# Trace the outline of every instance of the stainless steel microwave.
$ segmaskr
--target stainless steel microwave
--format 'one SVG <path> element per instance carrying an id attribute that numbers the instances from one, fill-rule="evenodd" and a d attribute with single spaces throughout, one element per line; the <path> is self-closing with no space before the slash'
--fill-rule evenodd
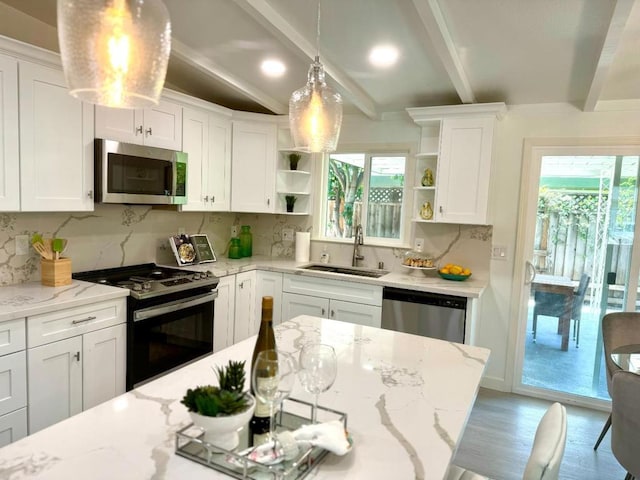
<path id="1" fill-rule="evenodd" d="M 150 204 L 186 204 L 187 153 L 103 139 L 95 139 L 95 178 L 96 200 L 101 203 Z"/>

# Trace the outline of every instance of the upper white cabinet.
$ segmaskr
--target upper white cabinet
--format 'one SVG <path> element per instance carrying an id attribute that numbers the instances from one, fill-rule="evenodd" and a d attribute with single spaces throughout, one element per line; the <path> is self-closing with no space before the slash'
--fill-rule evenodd
<path id="1" fill-rule="evenodd" d="M 232 136 L 232 191 L 231 209 L 235 212 L 273 213 L 276 207 L 275 190 L 276 151 L 277 137 L 277 124 L 268 122 L 250 121 L 233 121 Z"/>
<path id="2" fill-rule="evenodd" d="M 93 106 L 79 101 L 69 95 L 62 70 L 19 60 L 18 64 L 19 72 L 20 178 L 22 211 L 93 211 Z"/>
<path id="3" fill-rule="evenodd" d="M 416 159 L 416 183 L 414 187 L 414 211 L 413 220 L 417 222 L 434 222 L 468 224 L 488 224 L 488 197 L 494 125 L 496 120 L 506 111 L 505 103 L 492 103 L 441 107 L 414 108 L 406 110 L 416 123 L 422 127 L 421 150 Z M 428 168 L 434 176 L 434 185 L 424 185 L 421 180 Z M 424 214 L 428 211 L 427 202 L 433 212 L 432 217 Z"/>
<path id="4" fill-rule="evenodd" d="M 16 211 L 20 210 L 19 155 L 18 101 L 18 64 L 16 59 L 5 55 L 0 55 L 0 211 Z"/>
<path id="5" fill-rule="evenodd" d="M 95 107 L 95 125 L 96 137 L 136 144 L 152 146 L 180 151 L 182 150 L 182 106 L 162 98 L 159 105 L 143 109 L 119 109 L 99 106 Z"/>
<path id="6" fill-rule="evenodd" d="M 183 211 L 229 211 L 231 198 L 231 122 L 229 116 L 193 107 L 184 107 L 183 112 L 183 149 L 188 155 L 187 199 L 187 203 L 179 208 Z"/>

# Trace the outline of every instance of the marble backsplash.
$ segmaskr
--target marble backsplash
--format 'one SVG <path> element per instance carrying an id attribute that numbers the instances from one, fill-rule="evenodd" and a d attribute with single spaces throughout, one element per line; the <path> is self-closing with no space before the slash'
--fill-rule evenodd
<path id="1" fill-rule="evenodd" d="M 175 260 L 168 243 L 168 237 L 183 229 L 187 233 L 207 233 L 217 256 L 226 256 L 232 225 L 250 225 L 253 235 L 253 254 L 294 259 L 295 243 L 282 240 L 282 230 L 288 228 L 298 231 L 311 231 L 311 217 L 261 214 L 213 213 L 189 213 L 143 206 L 113 205 L 96 205 L 93 212 L 67 213 L 0 213 L 0 286 L 40 279 L 40 256 L 30 247 L 28 255 L 15 255 L 15 236 L 40 233 L 45 237 L 67 238 L 68 244 L 64 256 L 71 258 L 73 272 L 152 262 L 173 264 Z M 425 238 L 425 251 L 432 253 L 438 263 L 454 262 L 469 266 L 477 276 L 488 278 L 492 228 L 485 226 L 466 226 L 438 224 L 416 225 L 415 236 Z M 381 261 L 387 270 L 401 270 L 401 260 L 406 250 L 368 246 L 366 241 L 360 252 L 366 257 L 360 264 L 375 269 Z M 311 261 L 318 261 L 322 252 L 326 250 L 330 255 L 332 263 L 351 264 L 352 243 L 311 241 Z"/>

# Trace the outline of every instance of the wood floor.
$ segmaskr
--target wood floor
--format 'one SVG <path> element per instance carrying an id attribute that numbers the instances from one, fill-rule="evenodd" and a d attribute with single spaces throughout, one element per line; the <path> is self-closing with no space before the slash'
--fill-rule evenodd
<path id="1" fill-rule="evenodd" d="M 517 395 L 481 389 L 468 422 L 461 444 L 454 459 L 454 463 L 496 480 L 510 480 L 521 479 L 528 458 L 538 422 L 551 402 Z M 567 405 L 568 421 L 568 431 L 566 449 L 560 472 L 560 480 L 623 480 L 626 473 L 617 462 L 611 451 L 610 444 L 610 433 L 604 438 L 596 453 L 593 446 L 608 416 L 608 413 Z"/>

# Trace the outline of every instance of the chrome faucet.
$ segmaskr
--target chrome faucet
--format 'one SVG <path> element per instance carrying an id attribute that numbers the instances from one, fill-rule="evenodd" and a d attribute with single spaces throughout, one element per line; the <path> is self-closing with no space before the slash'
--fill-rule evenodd
<path id="1" fill-rule="evenodd" d="M 363 245 L 363 232 L 362 225 L 358 224 L 355 228 L 354 241 L 354 247 L 352 261 L 352 266 L 357 266 L 357 260 L 363 260 L 364 256 L 360 254 L 359 247 L 361 245 Z"/>

